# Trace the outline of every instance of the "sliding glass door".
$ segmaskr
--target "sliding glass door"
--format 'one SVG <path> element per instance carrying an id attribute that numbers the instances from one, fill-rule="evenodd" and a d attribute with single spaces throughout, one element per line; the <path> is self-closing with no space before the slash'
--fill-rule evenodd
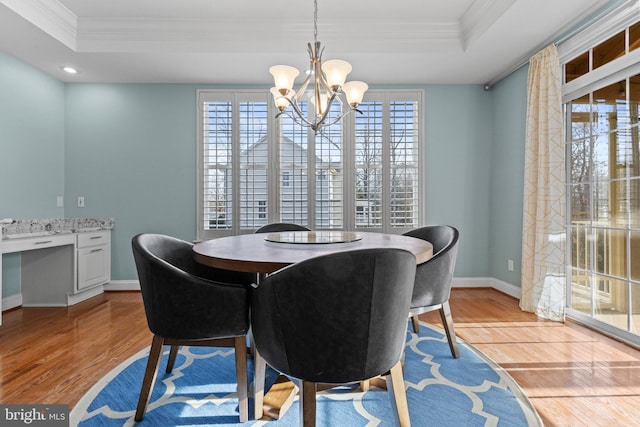
<path id="1" fill-rule="evenodd" d="M 568 221 L 569 252 L 567 258 L 569 280 L 567 289 L 568 315 L 603 331 L 635 344 L 640 344 L 640 132 L 638 124 L 640 113 L 640 23 L 628 23 L 603 41 L 596 43 L 564 62 L 564 77 L 563 96 L 566 117 L 567 189 L 569 210 Z"/>

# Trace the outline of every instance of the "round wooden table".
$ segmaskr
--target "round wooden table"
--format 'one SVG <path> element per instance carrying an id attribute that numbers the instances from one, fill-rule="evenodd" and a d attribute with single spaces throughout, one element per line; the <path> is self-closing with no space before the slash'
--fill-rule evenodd
<path id="1" fill-rule="evenodd" d="M 364 232 L 310 231 L 285 232 L 249 234 L 225 237 L 206 241 L 196 244 L 193 249 L 196 262 L 209 266 L 229 270 L 267 274 L 287 266 L 313 257 L 350 250 L 378 248 L 400 248 L 412 252 L 416 257 L 417 265 L 425 262 L 432 256 L 433 248 L 429 242 L 416 238 L 400 235 Z M 335 244 L 328 241 L 330 232 L 335 236 Z M 296 243 L 289 243 L 296 239 L 301 240 Z M 277 239 L 285 242 L 278 244 Z"/>
<path id="2" fill-rule="evenodd" d="M 258 285 L 264 276 L 292 264 L 314 257 L 338 252 L 361 249 L 386 248 L 400 248 L 412 252 L 416 258 L 416 263 L 420 264 L 432 257 L 433 249 L 431 243 L 420 239 L 399 235 L 363 232 L 319 231 L 290 231 L 286 232 L 249 234 L 225 237 L 206 241 L 196 244 L 193 249 L 195 260 L 203 265 L 230 270 L 257 273 L 256 281 Z M 281 375 L 265 396 L 264 393 L 264 378 L 254 378 L 254 418 L 259 419 L 266 413 L 271 418 L 278 419 L 289 409 L 296 395 L 296 385 Z"/>

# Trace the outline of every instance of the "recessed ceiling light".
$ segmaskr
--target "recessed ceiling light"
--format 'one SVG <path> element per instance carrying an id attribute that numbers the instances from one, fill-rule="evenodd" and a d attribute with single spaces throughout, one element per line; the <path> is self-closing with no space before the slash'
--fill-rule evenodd
<path id="1" fill-rule="evenodd" d="M 77 74 L 78 72 L 75 68 L 68 66 L 66 66 L 62 68 L 64 71 L 70 74 Z"/>

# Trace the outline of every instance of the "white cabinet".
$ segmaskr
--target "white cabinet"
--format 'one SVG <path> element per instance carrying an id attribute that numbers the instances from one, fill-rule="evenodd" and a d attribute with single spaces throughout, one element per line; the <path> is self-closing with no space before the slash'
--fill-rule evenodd
<path id="1" fill-rule="evenodd" d="M 10 234 L 0 241 L 0 253 L 20 253 L 20 292 L 14 300 L 15 306 L 71 306 L 103 292 L 103 285 L 109 282 L 111 277 L 111 229 L 94 229 L 90 231 L 62 232 L 54 232 L 42 234 L 30 233 L 23 235 Z M 0 256 L 0 293 L 2 293 L 2 264 Z"/>
<path id="2" fill-rule="evenodd" d="M 111 253 L 110 244 L 110 231 L 99 231 L 95 232 L 78 233 L 77 238 L 77 242 L 76 246 L 77 254 L 77 291 L 95 286 L 104 284 L 110 281 L 110 257 Z"/>

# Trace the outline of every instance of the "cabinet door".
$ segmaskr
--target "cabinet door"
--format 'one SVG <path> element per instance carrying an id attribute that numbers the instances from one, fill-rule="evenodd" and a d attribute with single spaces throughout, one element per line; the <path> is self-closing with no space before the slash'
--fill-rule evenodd
<path id="1" fill-rule="evenodd" d="M 106 283 L 110 280 L 110 248 L 106 245 L 87 248 L 78 250 L 78 290 L 85 288 Z"/>

